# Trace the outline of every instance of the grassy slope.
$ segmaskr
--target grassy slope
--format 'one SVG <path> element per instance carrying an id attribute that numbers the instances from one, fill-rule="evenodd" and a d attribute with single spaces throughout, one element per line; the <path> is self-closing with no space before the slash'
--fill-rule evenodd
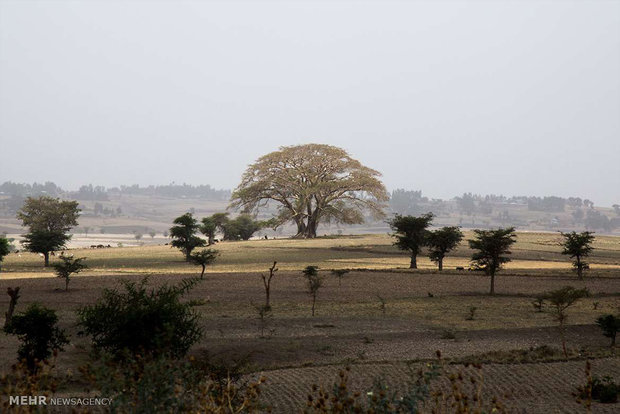
<path id="1" fill-rule="evenodd" d="M 405 253 L 397 250 L 391 245 L 392 239 L 387 235 L 364 235 L 310 240 L 256 240 L 244 242 L 223 242 L 214 247 L 222 253 L 217 263 L 208 269 L 209 272 L 254 272 L 265 271 L 274 260 L 278 261 L 281 270 L 298 270 L 310 264 L 317 265 L 323 269 L 343 268 L 362 269 L 384 269 L 407 268 L 409 260 Z M 148 245 L 141 247 L 132 247 L 101 249 L 73 249 L 69 252 L 80 257 L 86 257 L 89 268 L 84 274 L 119 274 L 196 273 L 196 268 L 184 262 L 181 253 L 169 246 L 159 245 Z M 518 240 L 513 249 L 512 260 L 506 267 L 508 271 L 526 270 L 540 273 L 549 270 L 570 269 L 570 259 L 562 254 L 558 244 L 560 236 L 552 233 L 518 233 Z M 20 255 L 12 254 L 5 258 L 0 278 L 53 277 L 52 271 L 41 266 L 42 259 L 35 254 L 21 253 Z M 594 244 L 595 249 L 589 260 L 594 271 L 620 269 L 620 237 L 598 236 Z M 464 242 L 445 262 L 446 269 L 452 269 L 456 266 L 467 266 L 471 252 Z M 433 270 L 436 266 L 423 255 L 418 262 L 421 269 Z M 471 237 L 471 233 L 466 233 L 466 237 Z"/>

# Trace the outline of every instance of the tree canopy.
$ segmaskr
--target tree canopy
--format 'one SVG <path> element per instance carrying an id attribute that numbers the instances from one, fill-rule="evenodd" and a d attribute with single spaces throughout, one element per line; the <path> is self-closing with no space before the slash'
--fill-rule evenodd
<path id="1" fill-rule="evenodd" d="M 594 237 L 593 233 L 588 231 L 578 233 L 574 231 L 569 233 L 561 233 L 564 239 L 561 245 L 563 248 L 562 254 L 567 255 L 575 259 L 573 265 L 577 272 L 579 278 L 583 278 L 583 270 L 587 263 L 582 260 L 589 255 L 593 249 L 592 244 Z"/>
<path id="2" fill-rule="evenodd" d="M 494 295 L 494 289 L 495 273 L 501 268 L 502 264 L 509 262 L 511 259 L 505 256 L 511 253 L 509 249 L 512 244 L 516 242 L 516 235 L 514 226 L 509 228 L 501 228 L 494 230 L 474 230 L 475 238 L 468 241 L 471 249 L 476 250 L 472 256 L 472 262 L 479 268 L 484 269 L 487 274 L 491 276 L 491 283 L 490 294 Z"/>
<path id="3" fill-rule="evenodd" d="M 174 219 L 173 224 L 176 225 L 170 228 L 170 236 L 172 239 L 171 244 L 172 246 L 180 249 L 185 255 L 187 261 L 189 261 L 192 251 L 197 247 L 201 247 L 205 245 L 207 241 L 195 235 L 201 227 L 191 213 L 185 213 L 185 214 Z"/>
<path id="4" fill-rule="evenodd" d="M 333 222 L 348 224 L 357 224 L 365 222 L 363 212 L 368 212 L 378 218 L 382 217 L 384 204 L 389 198 L 387 191 L 379 178 L 381 173 L 363 165 L 352 157 L 343 149 L 323 144 L 305 144 L 307 145 L 287 146 L 263 156 L 248 167 L 231 198 L 231 207 L 241 209 L 246 213 L 256 212 L 274 202 L 278 207 L 278 213 L 273 222 L 275 227 L 291 221 L 298 227 L 296 237 L 311 238 L 316 237 L 318 224 Z"/>
<path id="5" fill-rule="evenodd" d="M 402 250 L 409 250 L 411 253 L 410 268 L 417 269 L 417 256 L 426 242 L 427 230 L 433 220 L 434 214 L 428 213 L 419 217 L 413 216 L 405 216 L 397 215 L 391 220 L 387 222 L 395 233 L 391 235 L 397 239 L 393 244 Z"/>
<path id="6" fill-rule="evenodd" d="M 459 227 L 442 227 L 442 228 L 434 231 L 430 231 L 427 233 L 426 244 L 429 250 L 429 258 L 438 264 L 439 271 L 443 271 L 443 260 L 446 254 L 458 246 L 464 236 Z"/>
<path id="7" fill-rule="evenodd" d="M 5 256 L 9 254 L 11 250 L 10 248 L 10 244 L 9 240 L 4 237 L 0 236 L 0 271 L 1 269 L 1 264 Z"/>
<path id="8" fill-rule="evenodd" d="M 67 201 L 45 196 L 35 198 L 28 197 L 17 214 L 17 218 L 22 221 L 23 225 L 29 227 L 29 233 L 25 234 L 23 244 L 28 251 L 44 254 L 45 266 L 49 266 L 49 252 L 63 248 L 71 237 L 67 234 L 72 227 L 76 226 L 80 210 L 77 201 Z"/>

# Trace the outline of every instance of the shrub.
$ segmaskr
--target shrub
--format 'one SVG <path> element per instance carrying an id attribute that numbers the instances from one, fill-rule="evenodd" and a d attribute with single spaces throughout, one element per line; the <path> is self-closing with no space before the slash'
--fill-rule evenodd
<path id="1" fill-rule="evenodd" d="M 577 392 L 572 394 L 575 396 L 578 403 L 584 404 L 589 412 L 591 407 L 591 400 L 597 400 L 602 403 L 616 403 L 618 400 L 618 395 L 620 392 L 620 385 L 615 383 L 612 377 L 608 376 L 604 376 L 601 378 L 591 375 L 591 365 L 589 361 L 587 361 L 585 370 L 587 381 L 585 385 L 579 386 L 577 388 Z"/>
<path id="2" fill-rule="evenodd" d="M 35 363 L 36 368 L 33 372 L 24 361 L 22 361 L 12 365 L 10 371 L 0 377 L 0 395 L 7 396 L 44 396 L 49 397 L 57 390 L 60 381 L 53 375 L 54 365 L 47 360 Z M 36 406 L 22 406 L 18 408 L 13 404 L 11 404 L 9 398 L 0 398 L 0 412 L 5 413 L 48 412 Z"/>
<path id="3" fill-rule="evenodd" d="M 260 386 L 265 380 L 261 378 L 255 382 L 243 382 L 234 375 L 226 375 L 223 379 L 218 378 L 219 372 L 211 375 L 210 367 L 194 359 L 171 359 L 160 356 L 153 358 L 129 357 L 120 364 L 107 354 L 103 354 L 101 359 L 96 363 L 82 368 L 83 372 L 101 394 L 112 398 L 111 412 L 136 414 L 167 413 L 252 413 L 265 412 L 259 402 Z"/>
<path id="4" fill-rule="evenodd" d="M 83 307 L 78 310 L 79 324 L 84 330 L 82 334 L 91 335 L 95 349 L 108 351 L 119 358 L 127 354 L 136 355 L 142 353 L 155 356 L 165 354 L 177 357 L 185 355 L 191 346 L 201 338 L 202 330 L 198 325 L 199 314 L 193 309 L 193 303 L 182 303 L 181 299 L 200 279 L 186 279 L 178 286 L 166 285 L 148 290 L 146 277 L 139 283 L 123 281 L 124 292 L 114 289 L 106 289 L 96 304 Z"/>
<path id="5" fill-rule="evenodd" d="M 312 298 L 312 316 L 315 317 L 315 307 L 317 295 L 319 289 L 323 284 L 323 279 L 318 273 L 318 266 L 307 266 L 302 272 L 307 282 L 307 286 L 308 292 Z"/>
<path id="6" fill-rule="evenodd" d="M 436 364 L 429 364 L 426 370 L 413 371 L 410 366 L 409 378 L 404 384 L 404 391 L 400 394 L 390 390 L 384 379 L 380 377 L 374 379 L 372 389 L 365 393 L 351 390 L 351 385 L 349 380 L 350 368 L 347 367 L 339 372 L 339 380 L 333 384 L 331 393 L 323 388 L 313 385 L 312 390 L 308 397 L 304 413 L 369 413 L 417 413 L 419 408 L 430 395 L 430 383 L 440 375 L 440 367 Z"/>
<path id="7" fill-rule="evenodd" d="M 615 343 L 617 334 L 620 329 L 620 318 L 615 317 L 614 315 L 608 314 L 599 317 L 596 322 L 599 327 L 603 330 L 603 335 L 611 339 L 611 343 L 610 346 L 614 347 Z"/>
<path id="8" fill-rule="evenodd" d="M 20 341 L 22 342 L 18 349 L 18 359 L 25 362 L 28 368 L 32 372 L 36 372 L 38 363 L 48 359 L 54 350 L 62 350 L 64 345 L 69 342 L 64 331 L 57 327 L 58 318 L 54 310 L 45 307 L 35 303 L 30 305 L 25 312 L 17 314 L 13 316 L 9 325 L 3 329 L 9 334 L 17 335 Z"/>

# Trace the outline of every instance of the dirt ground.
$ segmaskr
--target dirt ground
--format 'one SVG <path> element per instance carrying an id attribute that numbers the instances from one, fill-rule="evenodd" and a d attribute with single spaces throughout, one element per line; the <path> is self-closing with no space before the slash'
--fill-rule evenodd
<path id="1" fill-rule="evenodd" d="M 495 297 L 488 297 L 489 278 L 477 272 L 450 272 L 443 274 L 426 272 L 362 271 L 347 274 L 339 287 L 338 279 L 324 271 L 325 285 L 319 290 L 316 317 L 310 315 L 310 299 L 300 272 L 277 272 L 272 283 L 271 302 L 274 314 L 262 326 L 255 308 L 265 301 L 259 273 L 209 273 L 187 298 L 205 301 L 199 308 L 206 336 L 191 352 L 198 354 L 206 352 L 215 359 L 247 361 L 247 373 L 264 373 L 268 379 L 263 396 L 273 404 L 276 412 L 295 412 L 314 382 L 330 383 L 339 369 L 350 364 L 361 387 L 366 387 L 375 374 L 385 374 L 397 386 L 406 361 L 432 360 L 439 349 L 446 358 L 466 357 L 493 350 L 531 349 L 545 345 L 559 348 L 558 329 L 547 312 L 536 312 L 531 302 L 534 295 L 567 285 L 588 288 L 593 296 L 579 302 L 569 310 L 568 346 L 573 350 L 594 350 L 607 348 L 608 341 L 594 324 L 596 317 L 604 313 L 617 313 L 620 302 L 620 279 L 611 271 L 580 281 L 570 273 L 555 272 L 536 275 L 498 274 Z M 532 364 L 490 364 L 484 368 L 486 394 L 510 392 L 513 412 L 585 412 L 569 397 L 576 385 L 584 381 L 583 361 Z M 103 288 L 119 287 L 120 280 L 141 280 L 141 275 L 107 276 L 77 276 L 71 281 L 68 292 L 63 291 L 64 283 L 57 278 L 37 278 L 0 280 L 0 290 L 20 285 L 22 294 L 17 310 L 23 310 L 30 302 L 40 302 L 58 311 L 60 323 L 71 335 L 71 343 L 56 361 L 59 372 L 78 372 L 78 368 L 88 360 L 89 340 L 77 335 L 75 310 L 86 304 L 94 303 Z M 2 334 L 0 338 L 0 367 L 7 369 L 14 360 L 17 346 L 16 339 Z M 616 358 L 604 363 L 597 360 L 599 374 L 620 377 L 620 364 Z M 179 282 L 183 275 L 150 275 L 152 285 Z M 7 309 L 9 296 L 1 295 L 0 308 Z M 468 321 L 471 306 L 476 307 L 474 319 Z M 603 407 L 593 412 L 614 412 Z"/>

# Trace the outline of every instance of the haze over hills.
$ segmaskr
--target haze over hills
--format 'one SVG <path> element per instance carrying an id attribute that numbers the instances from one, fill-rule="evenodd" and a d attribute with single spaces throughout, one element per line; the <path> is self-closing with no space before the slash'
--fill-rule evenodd
<path id="1" fill-rule="evenodd" d="M 83 185 L 76 191 L 68 191 L 50 182 L 42 184 L 22 184 L 7 182 L 0 184 L 0 233 L 17 234 L 23 232 L 15 215 L 26 197 L 46 195 L 79 201 L 82 212 L 79 226 L 73 230 L 78 234 L 115 234 L 150 233 L 165 234 L 174 218 L 188 211 L 199 217 L 227 211 L 231 190 L 215 189 L 208 185 L 171 184 L 143 187 L 136 185 L 107 188 L 101 186 Z M 524 196 L 480 195 L 465 193 L 448 200 L 434 199 L 427 197 L 420 191 L 398 189 L 391 192 L 391 197 L 385 211 L 388 218 L 394 214 L 417 215 L 431 212 L 436 216 L 434 225 L 457 225 L 467 228 L 481 228 L 513 226 L 520 230 L 559 231 L 588 229 L 601 233 L 617 233 L 620 229 L 620 205 L 616 204 L 613 208 L 598 207 L 590 200 L 577 197 L 564 198 L 555 196 L 538 197 Z M 340 225 L 321 225 L 320 234 L 387 232 L 388 228 L 384 221 L 375 221 L 368 217 L 366 223 L 352 226 Z M 285 226 L 275 231 L 266 228 L 259 233 L 260 237 L 287 236 L 294 232 L 292 228 Z M 265 219 L 275 214 L 276 210 L 272 207 L 261 212 L 259 217 Z"/>

